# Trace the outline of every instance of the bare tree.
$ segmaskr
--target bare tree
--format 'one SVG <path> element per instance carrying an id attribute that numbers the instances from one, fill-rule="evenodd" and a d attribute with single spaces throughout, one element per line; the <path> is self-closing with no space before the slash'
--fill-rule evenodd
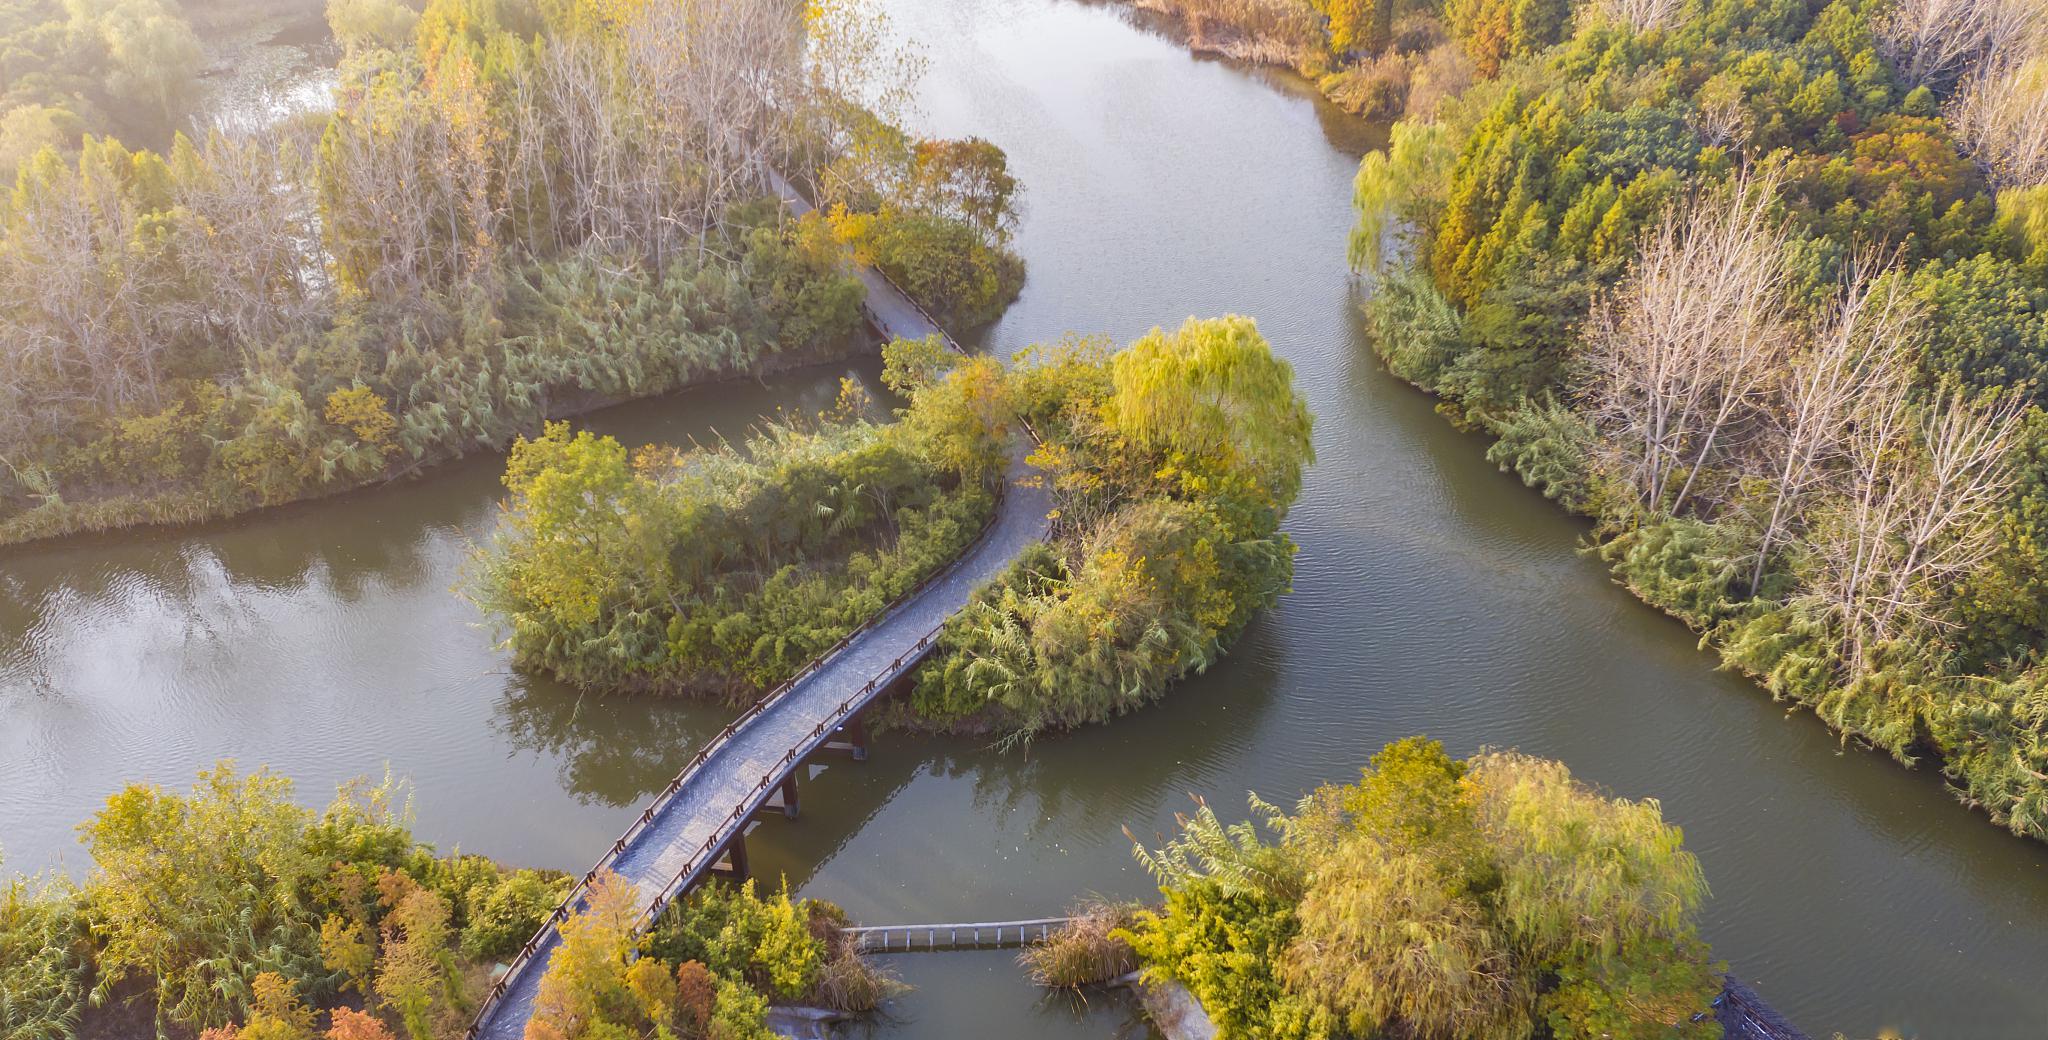
<path id="1" fill-rule="evenodd" d="M 429 85 L 416 65 L 385 69 L 366 62 L 346 61 L 323 153 L 323 231 L 343 288 L 362 297 L 393 302 L 414 301 L 492 274 L 497 251 L 496 224 L 502 206 L 491 190 L 487 114 L 466 55 L 444 60 Z M 394 75 L 409 79 L 401 89 L 380 88 L 378 80 Z"/>
<path id="2" fill-rule="evenodd" d="M 1916 85 L 1947 85 L 1988 59 L 2009 60 L 2027 52 L 2042 40 L 2044 18 L 2048 18 L 2042 0 L 1898 0 L 1879 20 L 1876 31 L 1880 48 L 1907 81 Z"/>
<path id="3" fill-rule="evenodd" d="M 1910 365 L 1906 349 L 1924 310 L 1907 296 L 1900 280 L 1893 276 L 1896 258 L 1865 253 L 1852 257 L 1843 283 L 1810 344 L 1792 358 L 1779 390 L 1775 427 L 1765 457 L 1771 506 L 1762 527 L 1749 585 L 1757 588 L 1771 553 L 1802 526 L 1809 500 L 1833 478 L 1835 466 L 1844 458 L 1847 422 L 1863 401 L 1887 399 L 1905 385 Z"/>
<path id="4" fill-rule="evenodd" d="M 15 387 L 16 405 L 27 413 L 86 402 L 108 417 L 133 405 L 161 407 L 162 357 L 172 344 L 168 311 L 161 307 L 177 276 L 160 239 L 141 230 L 142 208 L 123 183 L 128 156 L 111 142 L 90 143 L 75 168 L 50 158 L 24 173 L 13 204 L 4 212 L 4 248 L 0 248 L 0 367 Z"/>
<path id="5" fill-rule="evenodd" d="M 2048 185 L 2048 55 L 2027 60 L 1988 61 L 1965 81 L 1948 106 L 1947 118 L 1951 128 L 1998 188 Z"/>
<path id="6" fill-rule="evenodd" d="M 187 316 L 199 335 L 222 338 L 240 348 L 245 356 L 271 343 L 283 330 L 315 320 L 331 302 L 324 255 L 319 250 L 317 204 L 312 173 L 312 142 L 289 124 L 275 124 L 235 134 L 216 129 L 197 148 L 176 150 L 173 155 L 173 196 L 184 215 L 174 224 L 180 261 L 197 284 L 189 297 L 198 312 Z"/>
<path id="7" fill-rule="evenodd" d="M 1612 22 L 1627 26 L 1634 32 L 1644 33 L 1673 27 L 1681 21 L 1685 13 L 1683 0 L 1598 0 L 1589 10 Z"/>
<path id="8" fill-rule="evenodd" d="M 1997 519 L 2018 477 L 2011 458 L 2027 399 L 2017 392 L 1985 397 L 1956 388 L 1918 403 L 1902 373 L 1869 386 L 1851 417 L 1845 443 L 1842 485 L 1826 522 L 1817 524 L 1809 545 L 1817 564 L 1812 593 L 1841 626 L 1844 656 L 1852 675 L 1866 667 L 1870 651 L 1912 629 L 1944 629 L 1954 624 L 1935 609 L 1946 586 L 1973 571 L 1998 545 Z"/>
<path id="9" fill-rule="evenodd" d="M 1791 328 L 1785 296 L 1784 223 L 1770 216 L 1777 182 L 1768 177 L 1741 179 L 1728 190 L 1675 207 L 1645 236 L 1639 257 L 1617 295 L 1595 311 L 1588 345 L 1589 379 L 1584 391 L 1608 467 L 1634 488 L 1642 512 L 1678 514 L 1687 506 L 1703 473 L 1729 454 L 1736 431 L 1753 420 L 1779 369 Z"/>
<path id="10" fill-rule="evenodd" d="M 718 226 L 726 207 L 735 199 L 760 194 L 766 186 L 766 160 L 777 140 L 779 106 L 794 103 L 800 94 L 804 29 L 798 8 L 775 0 L 676 0 L 646 7 L 622 29 L 626 67 L 662 151 L 654 168 L 689 169 L 695 185 L 649 184 L 652 215 L 664 233 L 653 242 L 657 267 L 687 238 L 703 247 L 702 231 Z"/>

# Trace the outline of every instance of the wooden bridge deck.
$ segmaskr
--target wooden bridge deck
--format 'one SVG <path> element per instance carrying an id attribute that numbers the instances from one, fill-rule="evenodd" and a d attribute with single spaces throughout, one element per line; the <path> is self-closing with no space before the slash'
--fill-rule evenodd
<path id="1" fill-rule="evenodd" d="M 966 605 L 975 588 L 998 575 L 1027 547 L 1048 533 L 1049 492 L 1027 476 L 1026 443 L 1014 447 L 995 515 L 974 544 L 948 568 L 809 665 L 798 676 L 744 712 L 703 748 L 575 887 L 556 914 L 522 950 L 488 996 L 469 1032 L 470 1040 L 520 1040 L 533 1011 L 540 978 L 559 941 L 554 924 L 579 903 L 587 886 L 600 870 L 614 871 L 635 886 L 644 923 L 715 870 L 731 865 L 744 872 L 743 857 L 727 855 L 759 811 L 783 807 L 778 798 L 812 758 L 858 724 L 858 714 L 929 654 L 941 625 Z M 877 271 L 863 267 L 859 273 L 868 290 L 864 313 L 880 334 L 901 339 L 940 335 L 955 351 L 960 349 L 927 314 Z M 811 208 L 785 180 L 773 175 L 772 186 L 800 213 Z"/>

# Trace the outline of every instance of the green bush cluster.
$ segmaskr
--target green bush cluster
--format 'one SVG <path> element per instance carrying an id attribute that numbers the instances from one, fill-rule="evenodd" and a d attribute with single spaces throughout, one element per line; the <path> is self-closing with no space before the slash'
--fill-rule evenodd
<path id="1" fill-rule="evenodd" d="M 1023 261 L 1009 246 L 1016 226 L 1018 185 L 1001 150 L 984 140 L 916 141 L 878 118 L 857 118 L 858 135 L 843 157 L 812 173 L 835 233 L 862 262 L 872 264 L 943 325 L 962 331 L 992 322 L 1020 294 L 1025 274 Z"/>
<path id="2" fill-rule="evenodd" d="M 753 883 L 707 886 L 668 906 L 645 935 L 636 932 L 637 912 L 633 887 L 613 873 L 600 874 L 580 910 L 559 926 L 561 941 L 544 974 L 527 1034 L 530 1040 L 636 1040 L 641 1037 L 680 1040 L 767 1040 L 777 1035 L 764 1024 L 769 1002 L 794 1003 L 850 1013 L 873 1011 L 881 999 L 903 989 L 891 976 L 867 963 L 839 933 L 845 915 L 834 905 L 817 901 L 791 901 L 786 890 L 773 897 L 758 897 Z"/>
<path id="3" fill-rule="evenodd" d="M 1164 908 L 1141 914 L 1128 936 L 1150 972 L 1188 985 L 1216 1023 L 1223 1040 L 1404 1036 L 1426 1040 L 1549 1037 L 1646 1040 L 1719 1035 L 1708 1009 L 1720 985 L 1692 921 L 1706 889 L 1697 863 L 1654 803 L 1611 799 L 1577 782 L 1561 764 L 1508 752 L 1486 752 L 1460 763 L 1433 742 L 1411 737 L 1377 753 L 1357 784 L 1317 789 L 1291 815 L 1252 798 L 1263 823 L 1225 824 L 1204 804 L 1164 849 L 1136 853 L 1163 883 Z"/>
<path id="4" fill-rule="evenodd" d="M 1156 332 L 1115 353 L 1099 340 L 1074 341 L 1024 353 L 1008 380 L 1015 405 L 1045 440 L 1032 457 L 1056 502 L 1055 540 L 1026 553 L 947 624 L 939 650 L 918 674 L 910 709 L 925 726 L 1005 730 L 1013 739 L 1108 719 L 1159 697 L 1171 682 L 1211 665 L 1257 613 L 1290 588 L 1294 544 L 1278 529 L 1311 457 L 1309 412 L 1292 383 L 1292 367 L 1276 356 L 1248 318 L 1190 320 L 1174 333 Z"/>
<path id="5" fill-rule="evenodd" d="M 1003 431 L 939 387 L 916 395 L 899 423 L 877 424 L 862 417 L 858 394 L 815 424 L 772 424 L 745 443 L 679 451 L 649 448 L 631 456 L 618 442 L 552 424 L 544 436 L 515 444 L 505 479 L 513 502 L 491 544 L 478 555 L 470 595 L 507 626 L 518 663 L 587 687 L 636 687 L 741 698 L 761 695 L 944 566 L 971 544 L 994 508 Z"/>

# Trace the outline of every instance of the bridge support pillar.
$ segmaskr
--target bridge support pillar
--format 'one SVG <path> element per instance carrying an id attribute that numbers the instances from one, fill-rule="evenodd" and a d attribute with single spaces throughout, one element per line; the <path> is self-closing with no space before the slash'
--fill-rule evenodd
<path id="1" fill-rule="evenodd" d="M 840 728 L 853 761 L 862 762 L 868 758 L 868 740 L 862 715 L 855 714 Z"/>
<path id="2" fill-rule="evenodd" d="M 713 867 L 708 873 L 737 882 L 744 882 L 751 877 L 745 843 L 745 827 L 741 828 L 728 843 L 724 851 L 722 861 Z"/>
<path id="3" fill-rule="evenodd" d="M 798 817 L 800 809 L 798 782 L 798 773 L 804 768 L 800 765 L 782 781 L 780 792 L 783 812 L 788 819 L 794 819 Z"/>
<path id="4" fill-rule="evenodd" d="M 844 754 L 853 761 L 859 762 L 866 761 L 868 754 L 868 741 L 864 723 L 859 715 L 854 715 L 834 730 L 812 755 L 813 760 L 822 759 L 832 755 Z"/>
<path id="5" fill-rule="evenodd" d="M 795 820 L 800 811 L 799 792 L 799 774 L 808 768 L 804 763 L 798 763 L 787 777 L 780 782 L 777 788 L 755 812 L 754 819 L 762 819 L 772 814 Z"/>

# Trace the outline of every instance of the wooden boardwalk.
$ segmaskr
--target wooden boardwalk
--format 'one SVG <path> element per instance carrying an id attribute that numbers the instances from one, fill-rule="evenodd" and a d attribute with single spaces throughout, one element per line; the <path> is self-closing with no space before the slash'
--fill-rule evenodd
<path id="1" fill-rule="evenodd" d="M 1014 446 L 995 514 L 961 558 L 809 664 L 795 677 L 746 710 L 702 748 L 571 891 L 540 932 L 525 945 L 487 997 L 468 1033 L 470 1040 L 520 1040 L 533 1010 L 540 979 L 559 941 L 554 925 L 580 906 L 587 887 L 600 871 L 616 872 L 635 887 L 644 927 L 670 902 L 713 874 L 746 875 L 744 836 L 750 824 L 764 812 L 796 816 L 798 788 L 813 760 L 832 754 L 866 757 L 860 714 L 931 652 L 942 624 L 966 605 L 975 588 L 999 575 L 1026 547 L 1048 534 L 1051 500 L 1041 481 L 1028 479 L 1027 443 Z M 922 309 L 878 271 L 863 267 L 858 271 L 868 293 L 863 312 L 879 334 L 894 338 L 940 336 L 957 351 L 961 348 Z M 772 186 L 800 213 L 811 208 L 785 180 L 771 175 Z"/>

